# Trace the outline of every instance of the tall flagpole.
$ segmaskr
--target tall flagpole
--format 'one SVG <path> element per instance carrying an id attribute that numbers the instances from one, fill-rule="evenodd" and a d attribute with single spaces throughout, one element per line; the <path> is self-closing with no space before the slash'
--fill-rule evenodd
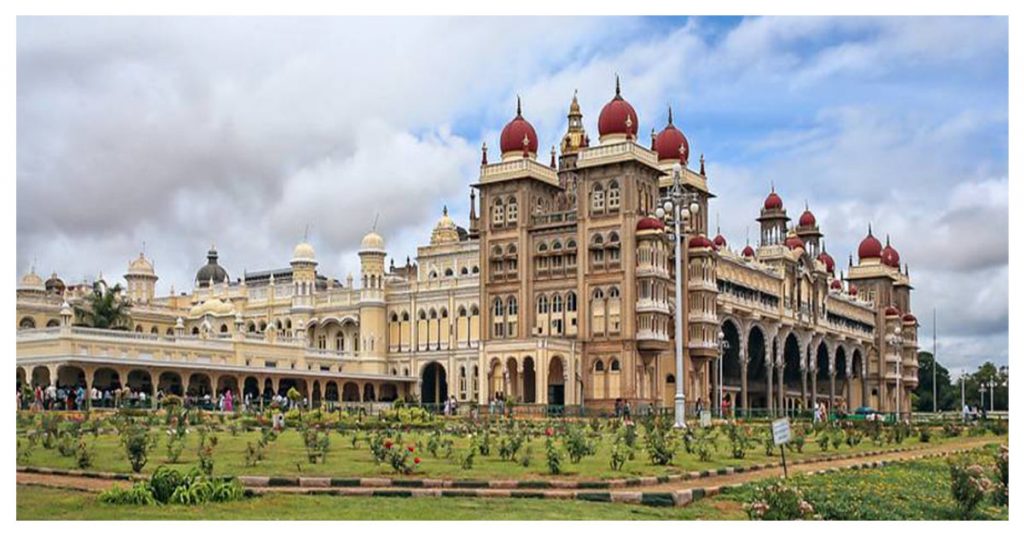
<path id="1" fill-rule="evenodd" d="M 933 385 L 933 413 L 937 413 L 937 386 L 936 382 L 937 368 L 937 343 L 936 332 L 937 328 L 936 319 L 936 310 L 933 306 Z"/>

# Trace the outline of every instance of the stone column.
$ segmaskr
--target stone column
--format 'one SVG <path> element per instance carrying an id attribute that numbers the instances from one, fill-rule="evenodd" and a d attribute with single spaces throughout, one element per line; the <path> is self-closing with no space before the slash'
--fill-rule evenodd
<path id="1" fill-rule="evenodd" d="M 830 394 L 828 406 L 829 411 L 831 411 L 835 404 L 835 383 L 836 375 L 833 364 L 830 368 L 829 375 L 830 373 Z"/>
<path id="2" fill-rule="evenodd" d="M 774 375 L 774 362 L 769 354 L 766 360 L 766 380 L 767 384 L 766 389 L 766 409 L 770 415 L 774 415 L 773 377 Z"/>
<path id="3" fill-rule="evenodd" d="M 776 366 L 777 375 L 778 403 L 779 415 L 785 415 L 786 406 L 785 405 L 785 395 L 784 372 L 784 362 Z"/>
<path id="4" fill-rule="evenodd" d="M 811 406 L 816 406 L 818 399 L 817 371 L 816 365 L 810 369 L 811 378 L 812 386 Z"/>
<path id="5" fill-rule="evenodd" d="M 748 369 L 748 360 L 744 351 L 741 348 L 741 352 L 739 356 L 741 368 L 741 392 L 743 412 L 744 416 L 749 416 L 749 409 L 750 409 L 748 397 L 748 379 L 747 375 Z M 733 403 L 733 408 L 738 409 L 738 401 L 734 400 Z"/>

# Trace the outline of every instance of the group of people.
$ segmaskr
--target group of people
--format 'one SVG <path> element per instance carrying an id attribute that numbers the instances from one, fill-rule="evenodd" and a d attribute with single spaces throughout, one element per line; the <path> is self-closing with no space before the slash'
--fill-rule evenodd
<path id="1" fill-rule="evenodd" d="M 140 407 L 146 407 L 148 393 L 143 390 L 133 390 L 127 387 L 102 390 L 94 387 L 87 391 L 84 386 L 68 386 L 50 385 L 46 387 L 37 386 L 31 391 L 31 397 L 23 390 L 18 390 L 18 409 L 47 410 L 83 410 L 87 407 L 121 407 L 126 405 Z"/>
<path id="2" fill-rule="evenodd" d="M 979 418 L 983 420 L 987 419 L 987 411 L 982 405 L 980 408 L 977 406 L 971 406 L 965 403 L 962 410 L 963 422 L 977 421 Z"/>
<path id="3" fill-rule="evenodd" d="M 497 392 L 494 396 L 489 399 L 488 409 L 490 414 L 499 414 L 504 415 L 506 407 L 505 397 L 503 392 Z"/>
<path id="4" fill-rule="evenodd" d="M 444 415 L 447 416 L 456 415 L 458 408 L 458 403 L 456 398 L 453 396 L 446 399 L 443 407 Z"/>

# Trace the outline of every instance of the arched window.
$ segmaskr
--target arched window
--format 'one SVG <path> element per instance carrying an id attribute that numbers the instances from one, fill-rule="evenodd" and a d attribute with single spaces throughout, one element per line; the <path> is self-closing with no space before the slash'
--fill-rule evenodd
<path id="1" fill-rule="evenodd" d="M 594 299 L 603 299 L 604 297 L 604 293 L 602 289 L 598 288 L 596 290 L 595 288 L 593 295 Z"/>
<path id="2" fill-rule="evenodd" d="M 493 306 L 493 315 L 495 318 L 499 317 L 504 316 L 505 312 L 504 303 L 500 297 L 494 299 Z"/>
<path id="3" fill-rule="evenodd" d="M 546 242 L 542 241 L 538 243 L 537 249 L 538 253 L 544 254 L 543 253 L 547 252 L 548 248 Z"/>
<path id="4" fill-rule="evenodd" d="M 507 250 L 507 255 L 511 257 L 516 256 L 517 254 L 517 248 L 515 244 L 513 243 L 514 244 L 509 244 Z"/>
<path id="5" fill-rule="evenodd" d="M 620 369 L 620 364 L 618 360 L 617 359 L 613 359 L 610 364 L 609 370 L 614 371 L 619 371 Z"/>
<path id="6" fill-rule="evenodd" d="M 511 195 L 508 199 L 507 212 L 507 221 L 509 224 L 513 224 L 517 222 L 518 216 L 518 205 L 515 197 Z"/>
<path id="7" fill-rule="evenodd" d="M 502 257 L 503 255 L 503 250 L 501 246 L 499 245 L 494 245 L 491 252 L 492 257 Z"/>
<path id="8" fill-rule="evenodd" d="M 391 315 L 391 322 L 398 322 L 399 320 L 397 313 L 393 312 Z"/>
<path id="9" fill-rule="evenodd" d="M 468 275 L 469 271 L 467 267 L 463 266 L 460 271 L 460 275 L 464 276 Z"/>
<path id="10" fill-rule="evenodd" d="M 463 306 L 459 306 L 457 313 L 459 317 L 465 317 L 467 316 L 467 312 L 465 307 Z"/>
<path id="11" fill-rule="evenodd" d="M 432 320 L 437 319 L 438 317 L 437 311 L 435 309 L 431 308 L 429 312 L 429 318 Z"/>
<path id="12" fill-rule="evenodd" d="M 425 311 L 421 309 L 420 311 L 419 309 L 418 316 L 419 320 L 426 320 L 427 318 L 426 312 Z"/>
<path id="13" fill-rule="evenodd" d="M 616 286 L 612 286 L 614 287 L 611 287 L 608 293 L 609 298 L 618 298 L 620 294 L 619 295 L 619 290 Z"/>
<path id="14" fill-rule="evenodd" d="M 222 324 L 220 327 L 220 333 L 228 333 L 228 327 L 226 324 Z"/>
<path id="15" fill-rule="evenodd" d="M 601 184 L 599 182 L 593 186 L 592 195 L 592 211 L 597 212 L 603 212 L 604 208 L 604 200 L 605 202 L 604 190 Z"/>
<path id="16" fill-rule="evenodd" d="M 448 308 L 442 307 L 440 314 L 441 318 L 448 318 L 449 314 L 447 309 Z"/>
<path id="17" fill-rule="evenodd" d="M 538 297 L 537 306 L 538 313 L 549 313 L 549 305 L 547 297 L 543 295 Z"/>
<path id="18" fill-rule="evenodd" d="M 478 274 L 479 272 L 479 267 L 477 266 L 473 266 L 471 272 L 473 274 Z"/>
<path id="19" fill-rule="evenodd" d="M 450 268 L 446 268 L 444 272 L 444 274 L 446 277 L 450 277 L 454 275 L 454 273 L 452 269 Z"/>
<path id="20" fill-rule="evenodd" d="M 577 301 L 576 296 L 574 292 L 571 291 L 566 294 L 566 307 L 567 311 L 572 312 L 577 312 Z"/>
<path id="21" fill-rule="evenodd" d="M 597 372 L 602 372 L 606 369 L 605 368 L 603 361 L 599 360 L 597 360 L 594 365 L 594 371 Z"/>
<path id="22" fill-rule="evenodd" d="M 408 312 L 407 311 L 403 311 L 402 316 L 402 320 L 403 322 L 407 322 L 410 321 L 410 317 Z"/>
<path id="23" fill-rule="evenodd" d="M 554 294 L 551 301 L 552 308 L 552 312 L 557 313 L 561 313 L 563 309 L 563 303 L 561 295 L 557 294 Z"/>
<path id="24" fill-rule="evenodd" d="M 518 314 L 518 307 L 517 300 L 515 296 L 509 296 L 507 300 L 508 306 L 508 313 L 510 316 L 514 316 Z"/>
<path id="25" fill-rule="evenodd" d="M 609 210 L 618 210 L 620 203 L 620 189 L 617 181 L 612 180 L 609 185 L 607 195 L 607 205 Z"/>
<path id="26" fill-rule="evenodd" d="M 501 199 L 497 199 L 493 206 L 492 217 L 492 221 L 495 226 L 500 226 L 504 225 L 504 207 L 502 203 Z"/>

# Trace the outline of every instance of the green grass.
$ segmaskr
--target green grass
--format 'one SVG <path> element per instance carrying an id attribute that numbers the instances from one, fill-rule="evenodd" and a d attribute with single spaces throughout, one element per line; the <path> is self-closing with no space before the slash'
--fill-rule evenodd
<path id="1" fill-rule="evenodd" d="M 259 439 L 259 432 L 240 433 L 237 437 L 225 432 L 218 432 L 219 443 L 214 456 L 216 473 L 223 475 L 325 476 L 343 477 L 394 476 L 389 465 L 375 463 L 364 440 L 356 449 L 351 448 L 350 437 L 332 432 L 330 450 L 325 464 L 309 465 L 299 432 L 287 430 L 266 449 L 266 459 L 254 468 L 245 466 L 246 443 Z M 643 449 L 643 433 L 641 429 L 635 460 L 627 461 L 622 471 L 614 471 L 609 466 L 612 439 L 606 431 L 599 440 L 596 455 L 584 458 L 579 464 L 569 463 L 567 457 L 562 466 L 564 474 L 557 477 L 568 479 L 604 479 L 640 476 L 653 476 L 697 470 L 743 466 L 779 460 L 778 450 L 769 458 L 760 445 L 749 448 L 744 459 L 731 458 L 728 441 L 720 434 L 717 451 L 710 462 L 703 462 L 680 448 L 672 465 L 658 466 L 650 463 Z M 512 461 L 502 461 L 497 454 L 498 434 L 492 434 L 492 447 L 490 456 L 477 455 L 472 469 L 462 470 L 456 456 L 467 448 L 468 440 L 462 436 L 455 439 L 455 452 L 451 459 L 435 458 L 424 452 L 416 452 L 423 460 L 415 474 L 420 477 L 466 479 L 536 479 L 549 477 L 544 462 L 544 439 L 534 438 L 529 441 L 533 451 L 531 465 L 527 469 Z M 91 470 L 130 473 L 130 465 L 116 436 L 103 434 L 87 441 L 94 443 L 95 459 Z M 61 456 L 56 449 L 48 450 L 37 444 L 25 465 L 71 469 L 76 468 L 74 458 Z M 166 434 L 156 428 L 160 440 L 143 472 L 150 473 L 166 461 Z M 187 438 L 187 444 L 177 466 L 185 467 L 197 464 L 198 434 L 192 432 Z M 842 446 L 837 450 L 830 449 L 824 454 L 860 452 L 882 448 L 893 448 L 899 445 L 874 446 L 867 439 L 856 447 Z M 787 458 L 791 460 L 824 455 L 810 437 L 802 454 L 787 451 Z M 427 435 L 420 433 L 407 433 L 403 439 L 406 445 L 420 441 L 426 445 Z M 920 446 L 916 436 L 903 442 L 902 447 Z M 932 437 L 932 444 L 950 441 L 936 436 Z"/>
<path id="2" fill-rule="evenodd" d="M 169 520 L 465 520 L 656 520 L 723 518 L 742 519 L 743 511 L 718 512 L 711 503 L 686 509 L 564 500 L 443 498 L 376 498 L 271 494 L 231 503 L 214 503 L 197 507 L 175 506 L 113 506 L 100 503 L 94 494 L 29 486 L 17 486 L 17 520 L 130 520 L 134 519 Z"/>
<path id="3" fill-rule="evenodd" d="M 899 463 L 879 468 L 844 471 L 823 475 L 802 475 L 791 478 L 790 482 L 802 490 L 806 498 L 825 519 L 856 520 L 949 520 L 958 519 L 950 489 L 951 483 L 946 458 L 932 458 Z M 725 509 L 737 509 L 754 498 L 754 484 L 747 484 L 727 491 L 711 499 L 709 506 L 716 505 Z M 995 520 L 1008 519 L 1007 507 L 996 507 L 987 502 L 978 512 L 978 519 Z M 994 469 L 993 448 L 985 448 L 975 455 L 976 459 L 990 471 Z"/>

